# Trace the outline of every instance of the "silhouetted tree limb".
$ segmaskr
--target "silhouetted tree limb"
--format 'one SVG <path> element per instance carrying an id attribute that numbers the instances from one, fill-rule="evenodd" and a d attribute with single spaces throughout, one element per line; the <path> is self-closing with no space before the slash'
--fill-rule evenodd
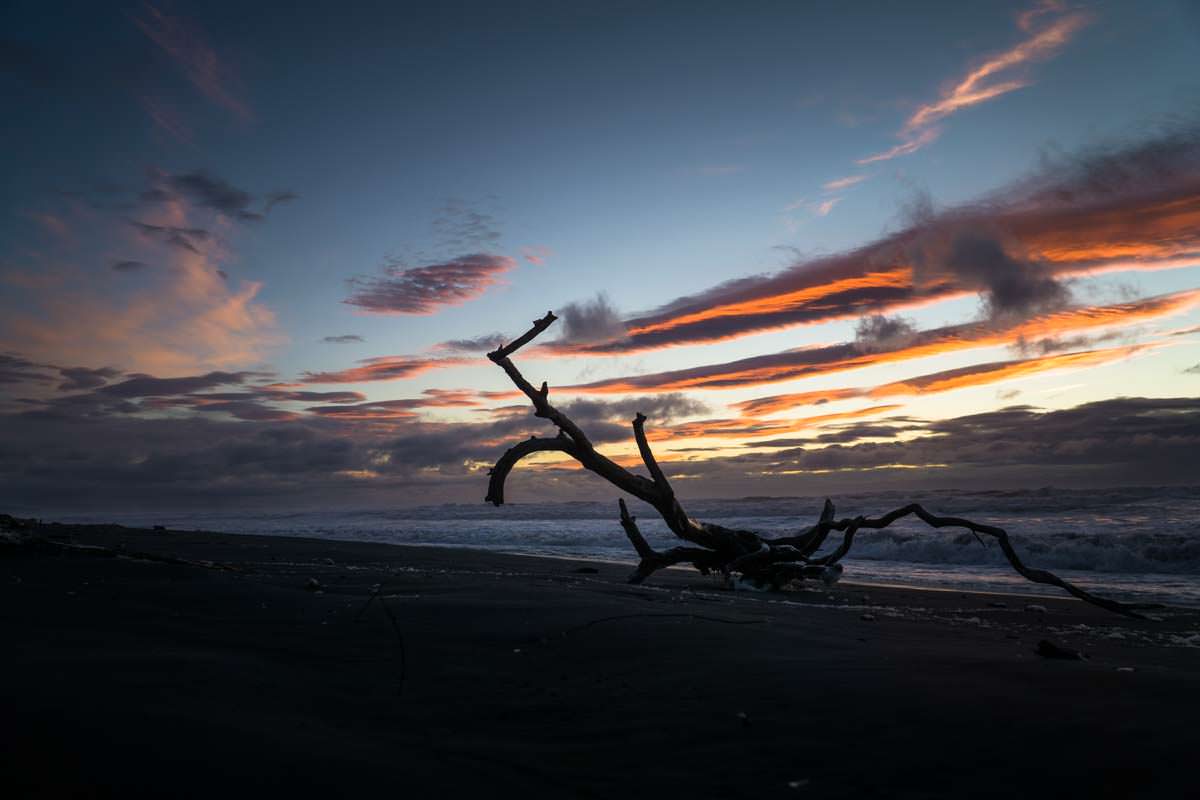
<path id="1" fill-rule="evenodd" d="M 860 517 L 837 519 L 834 504 L 827 498 L 817 523 L 794 537 L 767 538 L 755 533 L 697 521 L 687 515 L 651 449 L 645 431 L 646 417 L 639 412 L 632 422 L 633 435 L 650 478 L 633 473 L 596 451 L 583 430 L 549 402 L 549 387 L 544 381 L 538 389 L 528 382 L 510 358 L 557 320 L 550 311 L 521 336 L 487 355 L 532 402 L 535 415 L 551 422 L 560 430 L 556 437 L 532 437 L 506 450 L 491 471 L 486 501 L 498 506 L 504 503 L 504 483 L 520 459 L 537 452 L 562 452 L 602 478 L 653 507 L 676 536 L 693 546 L 681 546 L 662 551 L 654 550 L 641 533 L 623 498 L 619 500 L 620 523 L 640 560 L 629 582 L 639 583 L 659 569 L 688 562 L 703 573 L 718 572 L 765 586 L 779 587 L 791 581 L 816 578 L 832 583 L 842 575 L 841 559 L 847 555 L 859 530 L 880 530 L 912 514 L 933 528 L 962 527 L 976 536 L 994 537 L 1011 566 L 1029 581 L 1059 587 L 1075 597 L 1115 613 L 1139 617 L 1138 610 L 1155 606 L 1121 603 L 1092 594 L 1047 571 L 1029 567 L 1020 560 L 1005 530 L 960 518 L 935 515 L 918 504 L 909 504 L 876 518 Z M 824 555 L 816 555 L 834 530 L 843 534 L 839 545 Z"/>

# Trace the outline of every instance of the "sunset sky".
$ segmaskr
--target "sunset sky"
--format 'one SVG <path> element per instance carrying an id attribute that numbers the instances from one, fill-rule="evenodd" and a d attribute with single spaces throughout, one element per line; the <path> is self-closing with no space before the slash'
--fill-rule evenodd
<path id="1" fill-rule="evenodd" d="M 0 509 L 387 505 L 483 501 L 487 469 L 510 443 L 547 430 L 485 354 L 552 309 L 561 320 L 513 359 L 618 462 L 638 463 L 628 422 L 638 410 L 678 491 L 697 498 L 886 490 L 1194 483 L 1200 459 L 1200 6 L 1191 1 L 1027 3 L 345 3 L 274 9 L 247 3 L 7 3 L 0 46 L 5 181 L 0 186 Z M 510 500 L 608 499 L 612 488 L 551 453 L 513 473 Z"/>

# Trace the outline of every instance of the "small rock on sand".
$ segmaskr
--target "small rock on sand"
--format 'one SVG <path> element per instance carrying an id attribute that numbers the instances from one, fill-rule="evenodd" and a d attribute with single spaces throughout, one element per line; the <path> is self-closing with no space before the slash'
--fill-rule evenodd
<path id="1" fill-rule="evenodd" d="M 1039 642 L 1035 652 L 1040 656 L 1044 658 L 1051 659 L 1081 661 L 1088 660 L 1082 652 L 1069 648 L 1058 645 L 1048 640 L 1043 639 Z"/>

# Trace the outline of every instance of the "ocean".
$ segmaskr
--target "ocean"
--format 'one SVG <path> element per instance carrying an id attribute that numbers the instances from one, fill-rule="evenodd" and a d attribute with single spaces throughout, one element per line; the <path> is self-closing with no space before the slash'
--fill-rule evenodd
<path id="1" fill-rule="evenodd" d="M 1115 598 L 1200 606 L 1200 486 L 1090 490 L 1045 489 L 1013 491 L 851 494 L 834 498 L 839 516 L 876 515 L 915 500 L 934 513 L 959 516 L 1006 528 L 1025 563 L 1054 571 L 1065 579 Z M 606 502 L 512 503 L 498 508 L 483 504 L 454 504 L 385 510 L 111 512 L 45 516 L 63 522 L 112 522 L 133 526 L 163 525 L 170 529 L 295 536 L 416 545 L 478 548 L 516 554 L 591 558 L 633 564 L 637 559 L 619 526 L 615 494 Z M 845 564 L 845 581 L 949 589 L 967 589 L 1034 594 L 1058 593 L 1055 588 L 1028 583 L 1012 570 L 993 541 L 982 545 L 965 530 L 929 528 L 909 517 L 882 531 L 861 531 Z M 693 518 L 774 535 L 801 530 L 815 522 L 824 499 L 820 497 L 764 497 L 729 500 L 688 500 L 684 506 Z M 635 502 L 630 506 L 646 536 L 655 547 L 669 547 L 676 541 L 652 509 Z"/>

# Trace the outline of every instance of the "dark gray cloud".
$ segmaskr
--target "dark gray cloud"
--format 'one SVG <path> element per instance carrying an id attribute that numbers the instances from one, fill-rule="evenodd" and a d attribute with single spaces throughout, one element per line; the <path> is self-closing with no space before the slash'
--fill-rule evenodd
<path id="1" fill-rule="evenodd" d="M 911 320 L 899 316 L 891 317 L 877 314 L 864 317 L 856 324 L 855 337 L 855 344 L 862 352 L 874 352 L 900 349 L 909 345 L 916 338 L 917 328 Z"/>
<path id="2" fill-rule="evenodd" d="M 450 340 L 441 342 L 435 348 L 439 350 L 462 353 L 484 353 L 492 351 L 507 343 L 508 338 L 499 333 L 494 333 L 471 338 Z"/>
<path id="3" fill-rule="evenodd" d="M 262 219 L 262 213 L 250 211 L 249 207 L 255 201 L 251 194 L 235 187 L 223 179 L 210 175 L 205 170 L 175 175 L 164 174 L 159 177 L 159 188 L 147 189 L 142 199 L 159 202 L 182 196 L 198 206 L 216 211 L 230 217 L 245 221 L 257 221 Z"/>
<path id="4" fill-rule="evenodd" d="M 949 279 L 955 284 L 979 292 L 985 317 L 992 319 L 1005 320 L 1019 319 L 1061 308 L 1070 301 L 1070 293 L 1047 266 L 1012 254 L 1000 239 L 979 231 L 966 231 L 953 234 L 946 246 L 932 245 L 924 238 L 910 250 L 921 280 L 926 285 Z"/>
<path id="5" fill-rule="evenodd" d="M 361 343 L 366 340 L 360 335 L 347 334 L 345 335 L 336 335 L 323 337 L 321 341 L 325 343 L 342 344 Z"/>
<path id="6" fill-rule="evenodd" d="M 188 394 L 226 385 L 239 384 L 254 378 L 267 377 L 269 373 L 244 371 L 240 372 L 230 372 L 214 371 L 201 375 L 172 378 L 161 378 L 139 373 L 130 375 L 127 380 L 104 387 L 97 392 L 105 396 L 128 399 Z"/>
<path id="7" fill-rule="evenodd" d="M 318 391 L 298 390 L 285 385 L 253 386 L 244 391 L 228 392 L 205 392 L 201 394 L 191 394 L 185 395 L 192 401 L 233 401 L 254 400 L 276 402 L 292 402 L 311 403 L 315 402 L 339 404 L 344 403 L 357 403 L 365 400 L 366 396 L 358 392 L 346 391 Z"/>
<path id="8" fill-rule="evenodd" d="M 297 419 L 300 415 L 295 412 L 282 409 L 251 400 L 219 400 L 215 401 L 205 399 L 201 402 L 197 402 L 198 398 L 193 397 L 190 408 L 196 411 L 204 413 L 220 413 L 227 414 L 237 419 L 252 421 L 283 421 Z"/>
<path id="9" fill-rule="evenodd" d="M 49 382 L 55 379 L 44 371 L 53 368 L 33 362 L 16 355 L 0 353 L 0 383 Z"/>
<path id="10" fill-rule="evenodd" d="M 201 251 L 197 243 L 207 242 L 212 238 L 212 234 L 206 229 L 154 225 L 135 220 L 129 218 L 128 222 L 142 235 L 147 238 L 167 245 L 199 254 Z"/>
<path id="11" fill-rule="evenodd" d="M 110 266 L 111 269 L 118 272 L 130 272 L 139 271 L 148 268 L 148 264 L 144 262 L 136 260 L 116 260 Z"/>
<path id="12" fill-rule="evenodd" d="M 406 267 L 398 263 L 386 265 L 380 277 L 357 277 L 350 280 L 352 294 L 344 302 L 370 312 L 388 314 L 432 314 L 443 306 L 461 304 L 477 298 L 498 282 L 500 275 L 513 269 L 517 264 L 512 258 L 484 253 L 475 253 L 443 262 L 417 267 Z"/>
<path id="13" fill-rule="evenodd" d="M 605 294 L 599 293 L 591 300 L 569 303 L 557 312 L 562 321 L 562 330 L 560 342 L 571 344 L 587 344 L 616 341 L 625 337 L 627 331 L 618 311 L 614 308 Z"/>
<path id="14" fill-rule="evenodd" d="M 707 404 L 679 393 L 669 393 L 612 401 L 599 401 L 588 399 L 575 400 L 559 406 L 576 421 L 599 420 L 629 422 L 639 413 L 644 414 L 652 424 L 667 424 L 681 418 L 709 413 L 711 409 Z"/>
<path id="15" fill-rule="evenodd" d="M 263 210 L 263 215 L 269 214 L 274 207 L 282 204 L 292 202 L 299 199 L 300 195 L 294 192 L 293 191 L 277 191 L 268 193 L 265 197 L 265 202 Z"/>
<path id="16" fill-rule="evenodd" d="M 65 381 L 58 386 L 58 391 L 76 391 L 93 389 L 104 385 L 114 378 L 121 375 L 121 371 L 111 368 L 92 369 L 81 367 L 57 368 Z"/>
<path id="17" fill-rule="evenodd" d="M 1200 363 L 1197 364 L 1183 370 L 1184 374 L 1193 374 L 1200 375 Z"/>
<path id="18" fill-rule="evenodd" d="M 266 194 L 261 201 L 255 195 L 203 170 L 174 174 L 154 169 L 148 172 L 148 186 L 140 194 L 140 200 L 146 204 L 157 204 L 179 200 L 184 200 L 195 206 L 211 210 L 240 222 L 258 222 L 263 220 L 276 205 L 296 200 L 300 195 L 288 190 L 274 191 Z"/>
<path id="19" fill-rule="evenodd" d="M 367 400 L 363 394 L 350 391 L 315 391 L 299 389 L 289 384 L 246 384 L 251 381 L 268 377 L 270 373 L 250 372 L 211 372 L 207 374 L 174 378 L 163 378 L 142 374 L 134 374 L 117 383 L 108 382 L 122 374 L 115 369 L 55 368 L 67 380 L 59 386 L 60 391 L 77 393 L 39 399 L 27 398 L 20 400 L 25 415 L 50 419 L 89 418 L 95 420 L 118 418 L 149 412 L 192 412 L 204 414 L 227 414 L 239 419 L 258 421 L 280 421 L 300 418 L 301 412 L 282 405 L 292 403 L 354 404 Z"/>
<path id="20" fill-rule="evenodd" d="M 1024 195 L 1030 203 L 1048 207 L 1065 206 L 1134 194 L 1153 193 L 1200 173 L 1200 125 L 1194 116 L 1168 123 L 1140 141 L 1120 141 L 1095 143 L 1073 153 L 1047 149 L 1042 154 L 1038 168 L 1033 174 L 1017 183 L 1006 193 Z"/>
<path id="21" fill-rule="evenodd" d="M 508 446 L 532 434 L 550 435 L 554 427 L 530 414 L 511 414 L 483 423 L 442 423 L 400 418 L 377 425 L 317 416 L 294 417 L 230 400 L 210 401 L 210 413 L 179 417 L 0 414 L 0 502 L 7 508 L 45 504 L 46 508 L 163 505 L 267 502 L 332 507 L 379 502 L 482 499 L 487 469 Z M 1192 482 L 1200 467 L 1200 398 L 1122 398 L 1049 413 L 1025 406 L 942 421 L 863 422 L 793 443 L 782 440 L 735 457 L 665 463 L 668 473 L 687 472 L 689 480 L 678 485 L 692 497 L 738 494 L 805 494 L 835 490 L 842 493 L 890 488 L 994 488 L 1052 484 L 1090 487 Z M 518 470 L 513 479 L 521 497 L 538 500 L 611 496 L 611 487 L 572 465 L 551 471 Z M 583 403 L 569 408 L 598 445 L 630 441 L 630 407 L 622 403 Z M 657 407 L 641 402 L 637 408 L 653 416 L 696 410 L 664 398 Z M 920 434 L 913 441 L 897 442 L 889 438 L 897 431 Z"/>
<path id="22" fill-rule="evenodd" d="M 469 203 L 459 200 L 449 200 L 434 220 L 432 227 L 440 248 L 452 252 L 481 251 L 491 250 L 498 245 L 502 237 L 498 222 L 495 217 L 479 210 Z"/>
<path id="23" fill-rule="evenodd" d="M 1074 472 L 1079 479 L 1095 473 L 1110 481 L 1141 483 L 1148 481 L 1174 482 L 1200 473 L 1200 398 L 1118 398 L 1055 411 L 1045 411 L 1029 406 L 1014 406 L 997 411 L 925 423 L 907 429 L 925 434 L 912 440 L 798 448 L 781 452 L 774 457 L 796 469 L 876 469 L 888 467 L 926 467 L 939 464 L 1003 471 L 1018 479 L 1022 470 Z M 875 432 L 875 423 L 845 428 L 843 435 L 863 439 Z"/>
<path id="24" fill-rule="evenodd" d="M 1012 345 L 1021 355 L 1047 355 L 1055 353 L 1088 349 L 1097 345 L 1117 340 L 1131 338 L 1129 330 L 1114 330 L 1094 335 L 1079 335 L 1052 337 L 1029 340 L 1019 336 Z"/>

